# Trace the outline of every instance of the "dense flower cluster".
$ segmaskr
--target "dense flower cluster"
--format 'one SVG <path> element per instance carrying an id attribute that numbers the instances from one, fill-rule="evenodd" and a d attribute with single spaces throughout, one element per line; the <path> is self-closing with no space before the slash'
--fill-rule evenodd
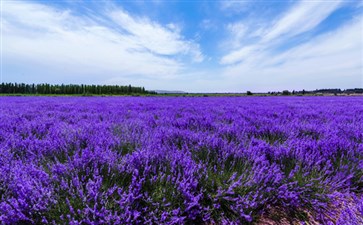
<path id="1" fill-rule="evenodd" d="M 301 222 L 316 221 L 322 224 L 363 224 L 363 97 L 217 97 L 213 98 L 141 97 L 0 97 L 0 223 L 5 224 L 177 224 L 242 224 L 257 223 L 267 217 L 278 221 L 282 217 Z"/>

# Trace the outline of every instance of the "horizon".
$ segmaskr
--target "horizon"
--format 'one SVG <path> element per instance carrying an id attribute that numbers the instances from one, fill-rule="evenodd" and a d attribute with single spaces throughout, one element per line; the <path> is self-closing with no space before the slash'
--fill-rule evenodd
<path id="1" fill-rule="evenodd" d="M 287 90 L 346 89 L 363 88 L 363 2 L 335 0 L 333 1 L 291 1 L 287 2 L 275 1 L 264 2 L 242 1 L 122 1 L 91 1 L 86 3 L 79 1 L 1 1 L 1 82 L 26 83 L 123 85 L 141 86 L 148 90 L 176 90 L 191 93 L 240 93 L 248 91 L 259 93 Z"/>
<path id="2" fill-rule="evenodd" d="M 62 83 L 61 84 L 57 83 L 11 83 L 2 82 L 0 85 L 0 94 L 31 94 L 29 95 L 39 94 L 36 90 L 39 85 L 49 85 L 53 88 L 58 89 L 62 86 L 77 86 L 83 88 L 83 86 L 95 86 L 100 87 L 105 86 L 139 88 L 147 91 L 148 92 L 154 92 L 157 94 L 248 94 L 275 94 L 282 93 L 287 91 L 291 94 L 300 94 L 306 92 L 306 94 L 313 93 L 318 93 L 322 92 L 327 93 L 343 93 L 341 94 L 353 92 L 356 94 L 363 93 L 363 88 L 352 87 L 350 88 L 343 88 L 345 89 L 335 87 L 335 88 L 312 89 L 288 90 L 290 89 L 280 90 L 273 90 L 256 92 L 252 92 L 249 90 L 245 91 L 233 92 L 188 92 L 181 90 L 177 90 L 157 89 L 149 90 L 142 86 L 134 86 L 130 84 L 119 85 L 95 84 L 75 84 L 70 83 L 66 84 Z M 11 90 L 7 90 L 10 86 L 19 88 L 18 91 Z M 114 94 L 117 95 L 134 94 L 132 93 L 125 93 L 121 91 L 123 93 Z M 6 90 L 1 89 L 5 87 Z M 53 93 L 58 94 L 63 95 L 60 93 Z M 35 85 L 35 91 L 33 89 Z M 77 94 L 76 92 L 72 94 Z M 109 94 L 113 95 L 113 93 Z M 68 93 L 63 93 L 64 94 Z"/>

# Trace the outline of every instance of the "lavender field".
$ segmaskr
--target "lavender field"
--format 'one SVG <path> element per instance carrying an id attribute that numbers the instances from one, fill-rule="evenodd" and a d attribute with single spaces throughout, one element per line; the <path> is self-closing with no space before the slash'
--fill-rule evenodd
<path id="1" fill-rule="evenodd" d="M 278 224 L 363 224 L 363 97 L 210 97 L 206 98 L 178 97 L 0 97 L 0 224 L 265 224 L 274 222 Z"/>

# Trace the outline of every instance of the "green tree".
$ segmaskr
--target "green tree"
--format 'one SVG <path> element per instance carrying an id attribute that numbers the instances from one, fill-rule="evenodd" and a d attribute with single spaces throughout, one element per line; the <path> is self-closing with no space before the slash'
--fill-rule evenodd
<path id="1" fill-rule="evenodd" d="M 284 90 L 282 93 L 282 95 L 290 95 L 290 92 L 288 90 Z"/>

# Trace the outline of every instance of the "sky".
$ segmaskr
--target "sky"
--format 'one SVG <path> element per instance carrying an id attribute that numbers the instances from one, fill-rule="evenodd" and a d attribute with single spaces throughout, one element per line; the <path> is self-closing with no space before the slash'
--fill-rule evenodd
<path id="1" fill-rule="evenodd" d="M 185 0 L 181 1 L 171 0 L 166 1 L 150 0 L 121 1 L 101 0 L 48 0 L 32 1 L 2 0 L 1 5 L 1 82 L 68 84 L 101 84 L 142 86 L 149 90 L 179 90 L 189 92 L 260 92 L 288 90 L 313 90 L 323 88 L 363 88 L 363 1 L 355 0 L 303 0 L 297 1 L 267 0 L 221 1 Z"/>

